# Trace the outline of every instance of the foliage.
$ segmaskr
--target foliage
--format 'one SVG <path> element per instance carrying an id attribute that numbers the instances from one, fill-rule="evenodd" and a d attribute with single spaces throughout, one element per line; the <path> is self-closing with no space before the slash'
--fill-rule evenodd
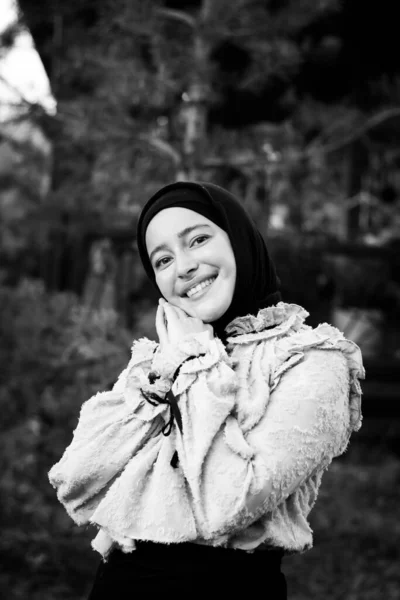
<path id="1" fill-rule="evenodd" d="M 111 312 L 89 313 L 72 294 L 60 294 L 48 295 L 40 282 L 24 280 L 16 289 L 1 287 L 0 294 L 1 361 L 3 365 L 1 378 L 2 386 L 2 427 L 10 428 L 29 418 L 38 418 L 50 423 L 62 416 L 72 398 L 77 402 L 81 401 L 80 388 L 87 390 L 88 385 L 104 387 L 111 384 L 115 375 L 128 356 L 130 336 L 118 326 L 116 315 Z M 56 403 L 51 400 L 58 395 L 58 388 L 67 385 L 72 396 Z"/>
<path id="2" fill-rule="evenodd" d="M 400 558 L 397 540 L 399 531 L 396 507 L 399 501 L 400 459 L 380 446 L 372 446 L 365 440 L 361 443 L 354 441 L 345 455 L 331 465 L 324 477 L 316 505 L 311 514 L 311 524 L 314 531 L 315 547 L 310 552 L 285 559 L 284 568 L 288 578 L 288 597 L 294 600 L 305 600 L 309 598 L 325 598 L 331 600 L 379 600 L 383 598 L 395 600 L 400 593 L 400 577 L 396 566 Z"/>
<path id="3" fill-rule="evenodd" d="M 35 3 L 19 0 L 24 20 L 34 35 L 58 103 L 58 112 L 55 118 L 31 114 L 46 132 L 54 147 L 54 162 L 51 193 L 37 208 L 40 216 L 30 214 L 19 237 L 29 248 L 33 245 L 38 220 L 46 225 L 40 229 L 44 238 L 50 221 L 67 213 L 88 226 L 95 222 L 105 226 L 133 223 L 143 202 L 159 187 L 174 178 L 194 174 L 205 179 L 219 179 L 225 164 L 247 181 L 246 200 L 253 201 L 263 178 L 269 203 L 278 205 L 282 215 L 278 219 L 291 231 L 321 231 L 343 237 L 346 226 L 342 219 L 348 186 L 343 175 L 347 158 L 340 151 L 349 136 L 365 134 L 365 113 L 346 97 L 330 104 L 312 99 L 306 89 L 299 95 L 298 80 L 317 43 L 330 38 L 330 48 L 341 48 L 341 40 L 318 34 L 318 23 L 322 24 L 344 9 L 337 0 L 269 2 L 263 0 L 176 2 L 164 0 L 109 0 L 99 3 L 89 0 L 62 3 L 45 0 Z M 281 147 L 275 149 L 273 132 L 266 127 L 231 130 L 224 116 L 227 107 L 235 105 L 239 124 L 269 119 L 283 122 L 283 128 L 292 130 Z M 259 97 L 270 87 L 285 90 L 272 100 L 272 113 L 258 114 L 242 108 L 240 98 Z M 189 169 L 193 165 L 185 156 L 186 148 L 198 144 L 197 162 L 219 162 L 219 168 Z M 202 113 L 204 122 L 193 135 L 196 142 L 185 144 L 190 127 Z M 3 239 L 9 239 L 14 222 L 6 225 Z M 385 103 L 396 97 L 385 91 Z M 197 113 L 189 110 L 197 103 Z"/>
<path id="4" fill-rule="evenodd" d="M 40 38 L 38 47 L 48 68 L 53 89 L 58 101 L 58 114 L 52 126 L 52 137 L 55 144 L 54 201 L 65 208 L 89 208 L 103 215 L 105 210 L 133 211 L 156 188 L 171 179 L 171 168 L 176 171 L 182 150 L 182 100 L 195 80 L 201 86 L 208 111 L 214 105 L 220 104 L 233 88 L 255 91 L 271 80 L 292 80 L 302 62 L 302 49 L 296 37 L 307 24 L 337 9 L 338 5 L 334 0 L 320 1 L 285 2 L 279 9 L 275 4 L 255 0 L 200 2 L 192 9 L 170 9 L 168 2 L 109 0 L 98 5 L 92 1 L 59 3 L 43 0 L 33 9 L 31 3 L 21 0 L 20 5 L 33 34 Z M 227 51 L 233 48 L 232 70 L 224 58 Z M 207 140 L 203 149 L 206 156 L 212 151 Z M 246 61 L 234 60 L 236 50 Z M 54 35 L 43 35 L 45 28 Z"/>
<path id="5" fill-rule="evenodd" d="M 70 439 L 77 422 L 80 405 L 94 393 L 111 386 L 127 363 L 132 334 L 120 328 L 115 313 L 105 311 L 90 314 L 72 294 L 47 294 L 40 282 L 24 280 L 16 289 L 0 287 L 0 360 L 2 365 L 0 387 L 1 433 L 1 487 L 2 507 L 0 522 L 3 533 L 0 544 L 0 554 L 3 572 L 0 578 L 0 587 L 9 599 L 13 585 L 11 581 L 23 574 L 19 592 L 21 597 L 42 598 L 51 580 L 52 591 L 48 597 L 74 597 L 74 590 L 81 589 L 87 575 L 79 563 L 80 555 L 88 566 L 94 566 L 93 558 L 85 556 L 87 534 L 83 531 L 78 533 L 57 505 L 55 494 L 47 480 L 47 471 L 61 456 Z"/>

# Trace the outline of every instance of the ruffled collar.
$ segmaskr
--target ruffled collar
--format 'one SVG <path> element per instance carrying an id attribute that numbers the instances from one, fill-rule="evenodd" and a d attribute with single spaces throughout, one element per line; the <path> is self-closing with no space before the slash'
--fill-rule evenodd
<path id="1" fill-rule="evenodd" d="M 262 332 L 269 333 L 273 336 L 278 333 L 275 328 L 283 329 L 287 330 L 292 328 L 297 329 L 303 326 L 304 320 L 310 315 L 302 306 L 280 302 L 277 305 L 261 309 L 255 316 L 251 314 L 233 319 L 225 329 L 226 334 L 229 341 L 237 341 L 230 339 L 240 336 L 253 336 Z M 266 330 L 275 330 L 268 332 Z"/>

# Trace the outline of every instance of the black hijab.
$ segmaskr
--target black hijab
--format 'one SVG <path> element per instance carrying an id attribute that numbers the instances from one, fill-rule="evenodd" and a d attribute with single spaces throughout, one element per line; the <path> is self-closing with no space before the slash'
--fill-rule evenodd
<path id="1" fill-rule="evenodd" d="M 145 271 L 156 286 L 155 275 L 146 248 L 145 238 L 147 227 L 154 216 L 163 209 L 174 207 L 182 207 L 195 211 L 212 221 L 226 232 L 231 243 L 236 262 L 236 283 L 232 302 L 225 314 L 212 324 L 216 334 L 223 339 L 225 327 L 236 317 L 252 314 L 256 315 L 259 309 L 276 304 L 282 299 L 279 291 L 280 283 L 261 234 L 239 201 L 228 191 L 214 184 L 199 182 L 176 182 L 164 187 L 151 197 L 144 207 L 139 218 L 137 233 L 137 240 L 139 252 Z"/>

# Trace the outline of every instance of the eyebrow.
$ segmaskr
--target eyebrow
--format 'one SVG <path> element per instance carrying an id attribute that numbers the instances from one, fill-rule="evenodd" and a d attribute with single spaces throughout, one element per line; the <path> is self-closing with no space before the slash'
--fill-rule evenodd
<path id="1" fill-rule="evenodd" d="M 179 232 L 177 235 L 178 238 L 181 239 L 183 238 L 193 231 L 199 228 L 203 228 L 205 227 L 210 228 L 209 224 L 198 224 L 191 226 L 188 227 Z M 154 248 L 149 257 L 149 260 L 152 261 L 152 257 L 158 252 L 162 250 L 167 250 L 168 248 L 167 244 L 161 244 Z"/>

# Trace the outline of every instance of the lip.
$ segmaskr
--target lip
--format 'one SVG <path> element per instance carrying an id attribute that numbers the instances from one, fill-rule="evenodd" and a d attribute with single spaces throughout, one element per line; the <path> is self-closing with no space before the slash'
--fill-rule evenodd
<path id="1" fill-rule="evenodd" d="M 218 276 L 219 275 L 208 275 L 210 276 L 200 278 L 196 281 L 192 281 L 190 284 L 185 287 L 181 294 L 181 296 L 188 299 L 192 299 L 187 296 L 187 292 L 192 288 L 209 279 L 214 278 L 214 279 L 213 283 L 202 290 L 202 292 L 206 292 L 213 285 L 216 280 Z M 196 293 L 196 298 L 202 296 L 203 294 L 204 293 L 200 293 L 198 297 Z"/>

